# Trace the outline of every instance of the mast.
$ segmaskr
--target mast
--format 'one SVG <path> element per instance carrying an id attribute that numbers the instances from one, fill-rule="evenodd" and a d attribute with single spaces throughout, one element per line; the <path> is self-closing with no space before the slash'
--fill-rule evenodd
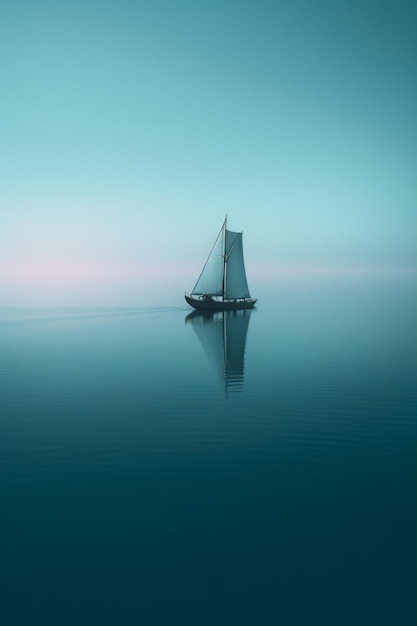
<path id="1" fill-rule="evenodd" d="M 223 227 L 224 231 L 223 242 L 223 276 L 222 293 L 222 297 L 223 301 L 225 300 L 226 286 L 226 241 L 227 219 L 227 214 L 226 214 L 224 223 Z"/>

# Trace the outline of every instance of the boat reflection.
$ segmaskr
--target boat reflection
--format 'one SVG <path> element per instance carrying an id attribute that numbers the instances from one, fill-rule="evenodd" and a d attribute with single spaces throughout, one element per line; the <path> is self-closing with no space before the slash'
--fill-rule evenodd
<path id="1" fill-rule="evenodd" d="M 191 323 L 207 356 L 219 372 L 224 382 L 226 394 L 230 393 L 242 392 L 244 387 L 244 359 L 249 322 L 252 312 L 251 308 L 242 310 L 209 312 L 194 311 L 185 317 L 186 323 Z"/>

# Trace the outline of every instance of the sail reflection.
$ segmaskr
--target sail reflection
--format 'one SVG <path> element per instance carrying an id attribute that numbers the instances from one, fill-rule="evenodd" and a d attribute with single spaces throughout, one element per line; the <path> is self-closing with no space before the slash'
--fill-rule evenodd
<path id="1" fill-rule="evenodd" d="M 191 323 L 207 356 L 221 376 L 224 382 L 226 394 L 230 393 L 243 392 L 244 384 L 244 359 L 249 322 L 252 311 L 248 308 L 243 310 L 210 312 L 194 311 L 185 317 L 186 323 Z"/>

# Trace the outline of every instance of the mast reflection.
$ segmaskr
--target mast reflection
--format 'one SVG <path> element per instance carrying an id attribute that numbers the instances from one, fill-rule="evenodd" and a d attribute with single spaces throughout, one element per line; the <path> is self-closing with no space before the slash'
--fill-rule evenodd
<path id="1" fill-rule="evenodd" d="M 185 322 L 191 324 L 206 354 L 220 374 L 224 382 L 226 394 L 242 392 L 244 388 L 244 359 L 249 322 L 252 312 L 251 308 L 242 310 L 210 312 L 193 311 L 185 317 Z"/>

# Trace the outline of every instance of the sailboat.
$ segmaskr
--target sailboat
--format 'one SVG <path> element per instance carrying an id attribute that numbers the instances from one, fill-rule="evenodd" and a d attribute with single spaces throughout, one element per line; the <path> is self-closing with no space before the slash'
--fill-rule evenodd
<path id="1" fill-rule="evenodd" d="M 190 294 L 185 293 L 185 298 L 188 304 L 197 309 L 209 311 L 247 309 L 253 307 L 257 300 L 250 296 L 244 264 L 242 240 L 242 232 L 234 232 L 227 229 L 227 215 L 212 249 L 194 288 Z"/>

